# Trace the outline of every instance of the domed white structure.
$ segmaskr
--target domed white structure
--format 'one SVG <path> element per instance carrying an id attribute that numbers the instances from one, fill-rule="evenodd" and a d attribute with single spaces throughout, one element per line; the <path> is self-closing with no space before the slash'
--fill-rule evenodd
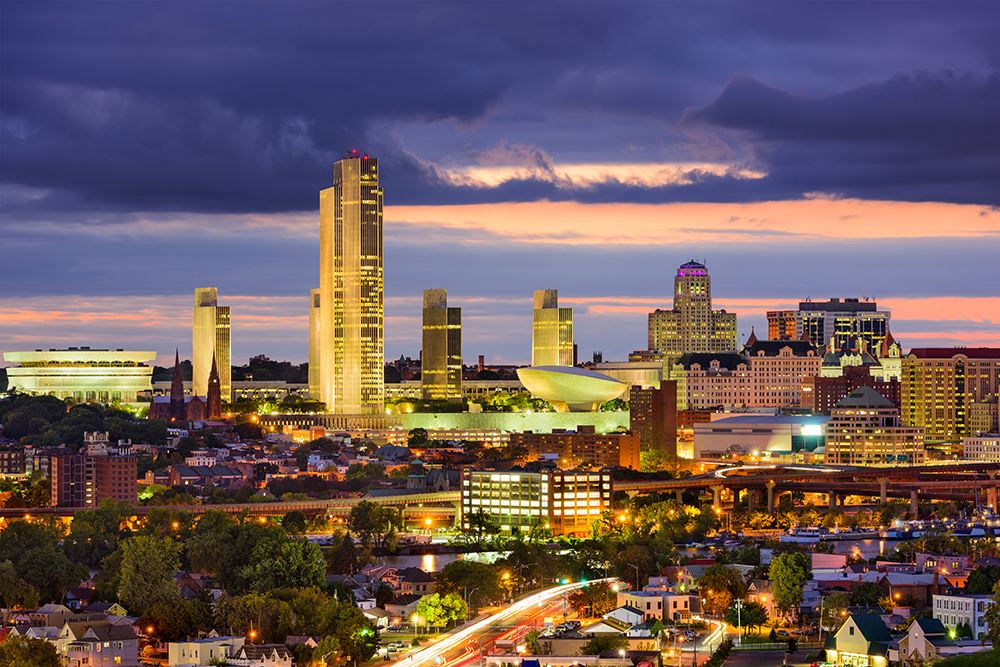
<path id="1" fill-rule="evenodd" d="M 582 368 L 567 366 L 540 366 L 516 369 L 520 380 L 533 396 L 550 402 L 558 412 L 595 412 L 602 403 L 621 396 L 627 390 L 627 385 L 609 376 Z"/>

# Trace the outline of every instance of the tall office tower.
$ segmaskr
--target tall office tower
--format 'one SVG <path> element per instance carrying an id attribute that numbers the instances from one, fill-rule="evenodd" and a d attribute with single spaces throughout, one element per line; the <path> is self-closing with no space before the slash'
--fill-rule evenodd
<path id="1" fill-rule="evenodd" d="M 532 366 L 573 366 L 574 353 L 573 330 L 573 308 L 558 308 L 558 290 L 535 290 L 534 295 L 534 305 L 532 349 Z"/>
<path id="2" fill-rule="evenodd" d="M 826 427 L 825 463 L 837 465 L 874 466 L 921 465 L 925 462 L 924 432 L 922 428 L 901 425 L 899 418 L 899 411 L 894 404 L 867 385 L 862 385 L 836 404 L 831 411 L 831 418 Z"/>
<path id="3" fill-rule="evenodd" d="M 767 315 L 770 339 L 786 337 L 800 339 L 807 336 L 811 343 L 818 346 L 826 345 L 835 335 L 837 345 L 843 345 L 845 340 L 854 337 L 864 341 L 864 350 L 872 354 L 877 354 L 887 333 L 890 316 L 889 311 L 878 311 L 875 301 L 861 301 L 856 298 L 832 299 L 826 302 L 800 301 L 798 311 L 769 311 Z M 789 321 L 793 316 L 795 321 L 793 334 Z"/>
<path id="4" fill-rule="evenodd" d="M 943 441 L 960 444 L 961 437 L 969 434 L 968 410 L 972 404 L 985 402 L 996 397 L 1000 388 L 1000 348 L 913 348 L 902 360 L 902 419 L 908 426 L 923 427 L 927 442 Z M 952 450 L 960 454 L 960 446 L 954 446 Z"/>
<path id="5" fill-rule="evenodd" d="M 321 298 L 319 289 L 312 289 L 310 293 L 309 322 L 309 353 L 308 390 L 310 399 L 320 400 L 321 350 L 322 341 L 321 330 Z"/>
<path id="6" fill-rule="evenodd" d="M 677 455 L 677 383 L 674 379 L 660 382 L 659 388 L 643 388 L 635 385 L 631 388 L 629 397 L 630 405 L 630 428 L 639 434 L 641 451 L 657 450 L 664 451 L 672 455 Z"/>
<path id="7" fill-rule="evenodd" d="M 195 302 L 193 310 L 193 391 L 195 396 L 207 396 L 213 357 L 217 364 L 222 399 L 227 402 L 232 401 L 231 382 L 231 339 L 230 306 L 218 306 L 217 288 L 197 288 L 195 292 Z"/>
<path id="8" fill-rule="evenodd" d="M 383 192 L 378 183 L 378 161 L 353 150 L 334 166 L 334 185 L 320 192 L 320 322 L 320 398 L 331 412 L 342 414 L 380 414 L 384 408 L 383 397 L 384 372 L 383 365 Z"/>
<path id="9" fill-rule="evenodd" d="M 424 293 L 423 324 L 421 367 L 422 395 L 424 399 L 442 400 L 458 402 L 462 401 L 462 375 L 461 308 L 447 308 L 447 289 L 426 289 Z"/>
<path id="10" fill-rule="evenodd" d="M 683 354 L 701 352 L 735 352 L 737 348 L 737 319 L 735 313 L 728 313 L 724 310 L 712 310 L 711 280 L 704 265 L 693 260 L 679 267 L 674 282 L 673 310 L 666 311 L 658 309 L 648 315 L 648 340 L 649 350 L 662 354 L 666 369 Z"/>

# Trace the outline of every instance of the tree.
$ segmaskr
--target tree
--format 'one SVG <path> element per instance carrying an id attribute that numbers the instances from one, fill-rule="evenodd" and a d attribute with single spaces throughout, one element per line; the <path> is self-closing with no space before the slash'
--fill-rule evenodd
<path id="1" fill-rule="evenodd" d="M 861 582 L 853 587 L 850 594 L 850 604 L 856 606 L 878 606 L 881 600 L 885 595 L 882 589 L 878 584 L 871 582 Z"/>
<path id="2" fill-rule="evenodd" d="M 11 561 L 0 562 L 0 607 L 7 608 L 32 609 L 38 607 L 39 593 L 34 587 L 18 575 Z"/>
<path id="3" fill-rule="evenodd" d="M 587 616 L 601 616 L 617 608 L 617 597 L 607 580 L 589 583 L 568 596 L 568 602 L 570 606 L 574 607 L 582 612 L 586 612 Z"/>
<path id="4" fill-rule="evenodd" d="M 721 564 L 717 564 L 707 567 L 702 578 L 698 580 L 698 589 L 705 601 L 706 609 L 713 614 L 721 614 L 729 607 L 733 599 L 741 598 L 746 592 L 746 585 L 740 573 L 734 568 Z"/>
<path id="5" fill-rule="evenodd" d="M 54 644 L 44 639 L 27 637 L 23 635 L 8 637 L 0 646 L 0 665 L 7 667 L 61 667 L 61 661 Z"/>
<path id="6" fill-rule="evenodd" d="M 443 595 L 453 593 L 464 597 L 467 593 L 470 601 L 475 607 L 478 601 L 486 601 L 497 602 L 503 599 L 507 593 L 503 585 L 502 568 L 495 565 L 474 561 L 458 560 L 447 564 L 435 577 L 435 591 Z"/>
<path id="7" fill-rule="evenodd" d="M 500 533 L 500 529 L 489 513 L 480 508 L 465 515 L 465 519 L 468 523 L 469 527 L 463 531 L 463 537 L 467 543 L 479 549 L 483 548 L 485 543 L 489 537 Z"/>
<path id="8" fill-rule="evenodd" d="M 967 594 L 989 594 L 1000 580 L 1000 566 L 983 566 L 971 571 L 963 591 Z"/>
<path id="9" fill-rule="evenodd" d="M 435 593 L 424 597 L 418 602 L 415 613 L 425 625 L 436 626 L 442 626 L 447 625 L 452 621 L 466 618 L 468 614 L 468 607 L 462 598 L 453 592 L 445 595 Z"/>
<path id="10" fill-rule="evenodd" d="M 86 566 L 70 561 L 63 552 L 50 547 L 37 547 L 26 553 L 16 567 L 18 575 L 38 591 L 40 601 L 61 603 L 68 589 L 79 585 L 89 574 Z"/>
<path id="11" fill-rule="evenodd" d="M 987 625 L 986 638 L 991 642 L 994 647 L 1000 646 L 1000 581 L 993 587 L 991 602 L 987 607 L 984 615 Z"/>
<path id="12" fill-rule="evenodd" d="M 846 593 L 836 593 L 824 599 L 823 604 L 823 616 L 821 623 L 825 626 L 835 626 L 842 622 L 846 616 L 845 612 L 847 608 L 851 603 L 850 598 Z"/>
<path id="13" fill-rule="evenodd" d="M 281 525 L 289 534 L 301 534 L 305 532 L 307 527 L 305 514 L 298 510 L 293 510 L 282 517 Z"/>
<path id="14" fill-rule="evenodd" d="M 601 634 L 596 636 L 580 648 L 580 655 L 588 656 L 599 655 L 606 651 L 614 651 L 629 650 L 629 643 L 628 638 L 623 635 Z"/>
<path id="15" fill-rule="evenodd" d="M 140 536 L 123 541 L 119 546 L 122 552 L 121 577 L 118 590 L 118 596 L 123 605 L 133 614 L 140 615 L 159 602 L 177 602 L 180 592 L 173 579 L 173 572 L 180 567 L 180 545 L 168 537 Z"/>
<path id="16" fill-rule="evenodd" d="M 766 609 L 759 603 L 755 601 L 741 603 L 741 609 L 737 609 L 737 604 L 735 603 L 727 609 L 724 619 L 730 625 L 740 627 L 744 635 L 748 634 L 751 628 L 759 628 L 769 620 Z"/>
<path id="17" fill-rule="evenodd" d="M 352 574 L 357 571 L 361 564 L 357 548 L 351 536 L 345 530 L 331 535 L 332 546 L 324 552 L 327 563 L 327 574 Z"/>
<path id="18" fill-rule="evenodd" d="M 408 434 L 408 446 L 413 447 L 425 447 L 429 442 L 427 430 L 419 427 L 410 430 Z"/>
<path id="19" fill-rule="evenodd" d="M 305 539 L 289 539 L 282 540 L 267 540 L 257 545 L 253 551 L 245 575 L 251 588 L 263 593 L 275 588 L 297 588 L 321 585 L 325 578 L 325 561 L 319 546 Z"/>
<path id="20" fill-rule="evenodd" d="M 178 641 L 190 636 L 197 636 L 202 632 L 211 631 L 213 624 L 213 619 L 211 610 L 207 604 L 199 600 L 190 600 L 177 602 L 160 602 L 152 605 L 140 619 L 138 625 L 144 628 L 152 627 L 154 636 L 161 642 L 169 642 Z"/>
<path id="21" fill-rule="evenodd" d="M 352 507 L 350 515 L 350 523 L 352 531 L 360 537 L 364 547 L 377 554 L 381 554 L 384 550 L 394 545 L 396 532 L 401 529 L 403 524 L 401 514 L 397 509 L 385 506 L 369 501 L 364 500 Z"/>
<path id="22" fill-rule="evenodd" d="M 771 561 L 770 572 L 771 589 L 775 604 L 783 613 L 789 613 L 803 602 L 803 592 L 805 584 L 811 577 L 811 558 L 809 554 L 801 553 L 786 553 L 775 556 Z"/>

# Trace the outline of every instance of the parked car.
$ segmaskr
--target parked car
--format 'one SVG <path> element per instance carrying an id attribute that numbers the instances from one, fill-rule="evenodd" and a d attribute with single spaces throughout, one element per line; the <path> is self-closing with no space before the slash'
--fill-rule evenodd
<path id="1" fill-rule="evenodd" d="M 790 637 L 790 633 L 786 630 L 781 629 L 783 630 L 777 630 L 776 633 L 777 636 L 786 637 Z"/>

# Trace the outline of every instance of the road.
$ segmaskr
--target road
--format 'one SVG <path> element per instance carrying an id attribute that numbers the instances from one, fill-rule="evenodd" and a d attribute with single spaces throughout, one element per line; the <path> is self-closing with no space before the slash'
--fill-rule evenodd
<path id="1" fill-rule="evenodd" d="M 488 654 L 497 643 L 515 646 L 522 642 L 525 635 L 533 629 L 540 628 L 545 617 L 558 617 L 564 614 L 565 595 L 585 585 L 584 582 L 553 587 L 518 600 L 503 610 L 472 623 L 455 632 L 445 635 L 436 643 L 416 651 L 396 663 L 400 667 L 471 667 L 480 661 L 480 646 Z M 712 630 L 698 639 L 697 648 L 699 663 L 707 659 L 712 648 L 717 647 L 724 637 L 726 626 L 722 622 L 709 620 Z M 681 665 L 690 665 L 694 656 L 694 645 L 687 641 L 682 646 Z M 676 653 L 665 656 L 664 664 L 672 664 L 671 658 L 675 658 Z"/>

